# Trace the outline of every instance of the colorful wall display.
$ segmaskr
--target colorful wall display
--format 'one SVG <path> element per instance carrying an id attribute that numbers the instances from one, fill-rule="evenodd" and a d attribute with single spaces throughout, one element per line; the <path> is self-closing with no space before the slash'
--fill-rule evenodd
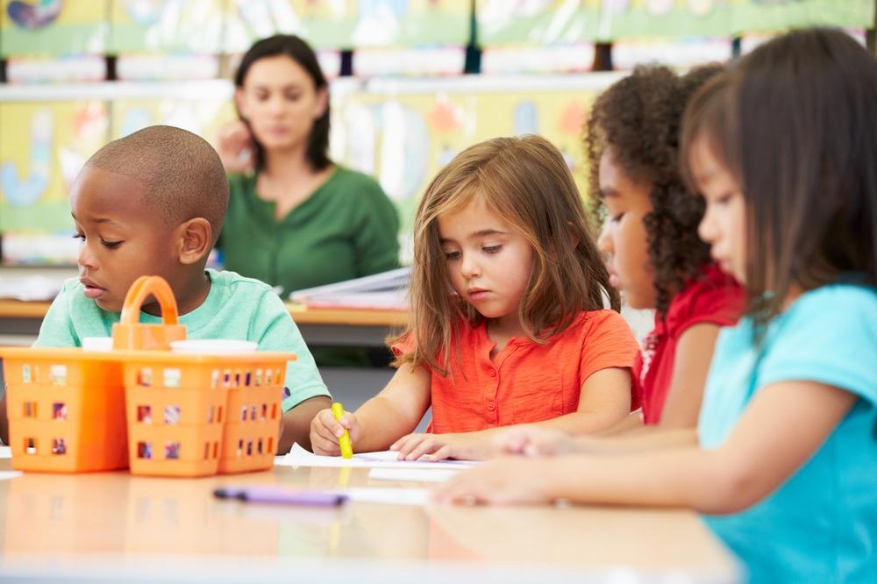
<path id="1" fill-rule="evenodd" d="M 169 98 L 165 99 L 122 99 L 113 101 L 110 136 L 110 140 L 126 136 L 147 126 L 159 124 L 176 126 L 188 130 L 201 136 L 213 144 L 222 124 L 235 118 L 236 116 L 230 99 L 190 99 Z"/>
<path id="2" fill-rule="evenodd" d="M 467 0 L 231 0 L 226 15 L 227 20 L 225 46 L 227 53 L 243 52 L 256 40 L 279 32 L 297 34 L 309 40 L 315 47 L 340 49 L 381 46 L 466 45 L 470 35 L 470 4 Z"/>
<path id="3" fill-rule="evenodd" d="M 107 141 L 108 117 L 106 103 L 96 100 L 71 102 L 0 103 L 0 126 L 6 136 L 16 136 L 16 140 L 0 140 L 0 231 L 68 231 L 72 229 L 68 193 L 73 180 L 88 157 Z"/>
<path id="4" fill-rule="evenodd" d="M 485 46 L 571 44 L 588 41 L 608 41 L 631 38 L 733 36 L 746 31 L 773 31 L 819 24 L 851 28 L 873 27 L 875 4 L 872 0 L 744 0 L 536 0 L 511 4 L 505 0 L 476 0 L 479 42 Z"/>
<path id="5" fill-rule="evenodd" d="M 594 90 L 527 91 L 523 89 L 500 93 L 487 91 L 445 92 L 439 89 L 420 93 L 391 94 L 365 93 L 351 95 L 342 102 L 334 105 L 333 155 L 336 160 L 377 177 L 388 194 L 399 207 L 405 230 L 409 229 L 419 198 L 434 175 L 457 154 L 470 145 L 493 137 L 524 134 L 541 134 L 553 143 L 562 151 L 581 188 L 585 185 L 582 133 L 587 111 L 595 94 Z"/>
<path id="6" fill-rule="evenodd" d="M 180 52 L 197 53 L 222 53 L 224 0 L 111 0 L 110 21 L 113 26 L 109 51 L 114 54 L 135 52 L 166 53 Z"/>
<path id="7" fill-rule="evenodd" d="M 0 0 L 0 57 L 21 56 L 59 56 L 75 54 L 98 54 L 106 52 L 109 30 L 107 0 L 76 1 L 72 0 Z"/>

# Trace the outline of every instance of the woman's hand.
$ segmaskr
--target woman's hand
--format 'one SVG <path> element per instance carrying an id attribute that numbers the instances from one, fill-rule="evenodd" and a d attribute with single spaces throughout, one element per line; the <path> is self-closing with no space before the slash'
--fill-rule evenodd
<path id="1" fill-rule="evenodd" d="M 217 149 L 221 161 L 227 173 L 243 173 L 252 171 L 254 166 L 252 137 L 247 124 L 240 119 L 223 125 L 219 131 Z"/>

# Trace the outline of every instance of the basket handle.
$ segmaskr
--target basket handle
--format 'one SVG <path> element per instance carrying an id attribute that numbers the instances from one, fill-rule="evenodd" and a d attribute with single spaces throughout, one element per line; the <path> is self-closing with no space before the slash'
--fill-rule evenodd
<path id="1" fill-rule="evenodd" d="M 142 306 L 146 299 L 151 295 L 157 299 L 161 308 L 162 319 L 165 325 L 178 325 L 178 310 L 174 295 L 167 281 L 159 276 L 140 276 L 132 285 L 125 298 L 119 322 L 123 324 L 133 325 L 139 323 L 139 314 Z"/>

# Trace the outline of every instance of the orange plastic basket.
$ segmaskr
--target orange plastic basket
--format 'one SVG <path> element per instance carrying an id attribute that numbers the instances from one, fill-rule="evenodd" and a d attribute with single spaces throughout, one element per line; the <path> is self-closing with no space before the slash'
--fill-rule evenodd
<path id="1" fill-rule="evenodd" d="M 81 472 L 123 469 L 128 467 L 127 432 L 125 421 L 125 399 L 121 363 L 108 358 L 110 353 L 88 353 L 80 349 L 4 348 L 1 352 L 5 374 L 12 467 L 19 470 L 57 472 Z"/>
<path id="2" fill-rule="evenodd" d="M 170 476 L 197 476 L 268 469 L 272 466 L 280 425 L 280 405 L 286 366 L 293 354 L 261 352 L 237 355 L 176 354 L 165 351 L 134 351 L 122 353 L 126 394 L 131 474 Z M 124 339 L 132 349 L 147 346 L 164 348 L 168 335 L 155 329 L 145 336 L 136 320 L 142 302 L 152 293 L 162 306 L 163 322 L 176 323 L 176 305 L 171 294 L 162 294 L 159 289 L 165 281 L 152 279 L 131 290 L 126 298 L 120 322 L 114 330 L 114 348 Z"/>
<path id="3" fill-rule="evenodd" d="M 280 427 L 282 391 L 288 361 L 296 358 L 292 353 L 263 352 L 235 355 L 180 354 L 169 351 L 171 341 L 185 339 L 185 328 L 177 323 L 177 306 L 168 284 L 159 277 L 138 278 L 126 297 L 120 321 L 113 329 L 113 351 L 89 352 L 78 349 L 9 348 L 0 350 L 4 361 L 14 469 L 61 472 L 76 472 L 121 469 L 129 466 L 133 475 L 196 476 L 264 470 L 272 466 Z M 151 294 L 161 305 L 163 325 L 139 324 L 140 307 Z"/>

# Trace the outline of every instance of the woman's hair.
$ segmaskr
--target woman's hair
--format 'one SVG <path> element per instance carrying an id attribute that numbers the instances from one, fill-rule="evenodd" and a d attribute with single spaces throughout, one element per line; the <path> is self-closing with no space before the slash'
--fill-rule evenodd
<path id="1" fill-rule="evenodd" d="M 413 335 L 414 350 L 399 360 L 417 365 L 425 364 L 441 373 L 447 372 L 451 339 L 458 333 L 462 318 L 475 325 L 482 318 L 472 306 L 453 294 L 449 269 L 440 241 L 438 218 L 459 211 L 476 198 L 483 200 L 491 210 L 521 233 L 533 250 L 533 265 L 529 281 L 518 310 L 524 330 L 531 341 L 542 342 L 569 327 L 579 312 L 603 309 L 607 295 L 612 309 L 619 310 L 618 292 L 610 287 L 607 269 L 597 248 L 579 192 L 561 153 L 545 139 L 536 135 L 514 138 L 497 138 L 467 148 L 442 169 L 432 181 L 419 204 L 414 225 L 414 255 L 410 286 L 411 314 L 408 335 Z"/>
<path id="2" fill-rule="evenodd" d="M 665 313 L 673 296 L 683 288 L 686 280 L 699 276 L 701 268 L 710 261 L 709 246 L 698 238 L 697 227 L 703 215 L 705 203 L 698 197 L 692 197 L 679 171 L 679 132 L 685 106 L 692 94 L 709 79 L 723 70 L 718 64 L 698 67 L 682 77 L 665 66 L 639 66 L 628 76 L 609 87 L 596 99 L 587 123 L 585 143 L 588 161 L 590 199 L 598 217 L 602 216 L 604 208 L 600 194 L 599 161 L 604 152 L 609 150 L 615 162 L 627 177 L 638 183 L 649 185 L 649 193 L 652 209 L 644 218 L 648 242 L 649 261 L 655 272 L 656 307 L 659 313 Z"/>
<path id="3" fill-rule="evenodd" d="M 737 68 L 702 89 L 684 116 L 683 160 L 690 165 L 692 143 L 704 143 L 737 180 L 746 202 L 746 288 L 758 330 L 779 313 L 793 290 L 809 291 L 824 285 L 847 281 L 877 287 L 877 115 L 877 62 L 847 34 L 838 30 L 820 28 L 791 32 L 762 45 L 741 60 Z"/>
<path id="4" fill-rule="evenodd" d="M 328 90 L 328 85 L 315 54 L 309 45 L 299 37 L 292 35 L 277 35 L 257 41 L 242 58 L 234 78 L 234 82 L 237 88 L 243 88 L 247 73 L 255 62 L 263 58 L 283 55 L 292 59 L 306 71 L 313 81 L 315 91 Z M 328 154 L 330 126 L 330 109 L 328 101 L 322 116 L 315 120 L 307 145 L 306 157 L 315 170 L 321 170 L 332 164 Z M 259 171 L 264 168 L 265 160 L 264 148 L 253 137 L 255 170 Z"/>

